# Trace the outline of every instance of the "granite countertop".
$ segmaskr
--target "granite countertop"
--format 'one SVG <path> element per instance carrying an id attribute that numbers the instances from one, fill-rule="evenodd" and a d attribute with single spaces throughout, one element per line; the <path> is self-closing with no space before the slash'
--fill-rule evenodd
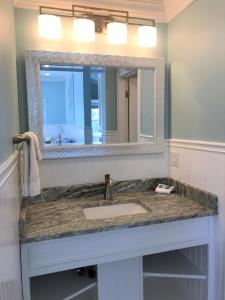
<path id="1" fill-rule="evenodd" d="M 132 182 L 126 182 L 128 188 L 119 193 L 121 189 L 121 183 L 119 184 L 120 188 L 117 190 L 112 202 L 103 200 L 102 194 L 91 195 L 83 197 L 83 193 L 76 197 L 73 195 L 68 196 L 68 193 L 64 193 L 64 198 L 62 194 L 59 199 L 43 199 L 43 197 L 35 201 L 30 201 L 26 199 L 23 204 L 20 216 L 20 237 L 21 243 L 25 243 L 78 235 L 112 230 L 117 229 L 128 228 L 146 225 L 163 223 L 173 221 L 215 215 L 218 213 L 217 204 L 217 196 L 178 182 L 171 182 L 171 179 L 166 179 L 163 183 L 173 183 L 175 187 L 176 193 L 169 195 L 155 193 L 154 191 L 148 190 L 151 185 L 146 184 L 146 180 L 136 185 Z M 131 203 L 140 203 L 147 211 L 147 213 L 116 217 L 115 218 L 90 220 L 86 219 L 83 213 L 82 208 L 122 203 Z M 146 188 L 139 188 L 138 191 L 132 191 L 131 185 Z M 93 184 L 90 189 L 93 191 Z M 87 187 L 85 189 L 87 193 Z"/>

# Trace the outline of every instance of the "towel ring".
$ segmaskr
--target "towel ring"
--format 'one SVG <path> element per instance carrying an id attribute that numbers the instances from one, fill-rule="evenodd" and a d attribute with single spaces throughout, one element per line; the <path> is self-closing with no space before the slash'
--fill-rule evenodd
<path id="1" fill-rule="evenodd" d="M 22 134 L 18 134 L 18 135 L 12 137 L 13 143 L 14 145 L 19 144 L 23 142 L 29 142 L 30 140 L 30 138 L 24 138 Z"/>

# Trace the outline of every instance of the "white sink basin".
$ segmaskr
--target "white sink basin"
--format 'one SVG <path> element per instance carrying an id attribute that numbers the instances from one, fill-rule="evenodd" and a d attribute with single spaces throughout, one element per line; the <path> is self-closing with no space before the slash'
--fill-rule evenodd
<path id="1" fill-rule="evenodd" d="M 140 205 L 135 203 L 129 203 L 127 204 L 119 204 L 103 206 L 93 207 L 89 208 L 85 208 L 84 207 L 83 212 L 86 218 L 91 220 L 96 219 L 104 219 L 116 217 L 121 216 L 145 213 L 148 211 Z"/>

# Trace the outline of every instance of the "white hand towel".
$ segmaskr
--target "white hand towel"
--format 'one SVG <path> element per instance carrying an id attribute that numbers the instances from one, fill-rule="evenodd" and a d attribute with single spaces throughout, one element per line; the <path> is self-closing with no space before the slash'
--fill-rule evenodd
<path id="1" fill-rule="evenodd" d="M 39 164 L 39 161 L 42 159 L 37 135 L 32 132 L 27 132 L 23 134 L 23 137 L 29 139 L 29 143 L 25 142 L 24 144 L 23 151 L 23 196 L 28 197 L 39 195 L 41 191 L 40 188 Z"/>

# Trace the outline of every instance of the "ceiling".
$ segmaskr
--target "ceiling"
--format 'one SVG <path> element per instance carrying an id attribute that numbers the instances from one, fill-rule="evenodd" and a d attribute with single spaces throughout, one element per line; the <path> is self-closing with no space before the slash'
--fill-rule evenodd
<path id="1" fill-rule="evenodd" d="M 109 8 L 128 10 L 132 16 L 137 16 L 150 18 L 154 19 L 158 22 L 168 22 L 171 20 L 180 12 L 194 0 L 94 0 L 96 1 L 90 0 L 13 0 L 14 6 L 19 7 L 31 9 L 38 9 L 39 5 L 46 6 L 52 6 L 62 8 L 71 8 L 72 4 L 88 5 L 93 6 L 97 6 Z"/>

